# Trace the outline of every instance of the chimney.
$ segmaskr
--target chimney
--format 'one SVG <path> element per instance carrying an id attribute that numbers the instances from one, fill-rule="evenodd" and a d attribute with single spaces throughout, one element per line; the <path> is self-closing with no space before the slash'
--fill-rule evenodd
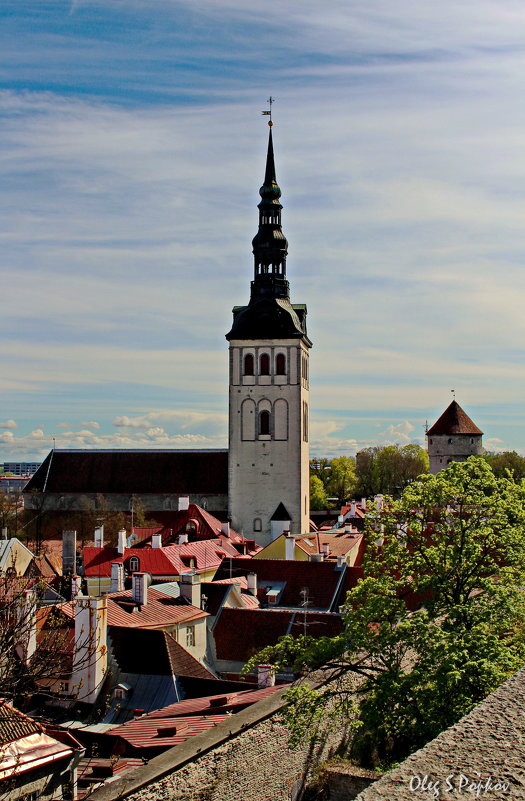
<path id="1" fill-rule="evenodd" d="M 126 548 L 126 530 L 121 528 L 118 532 L 117 551 L 119 555 L 123 556 Z"/>
<path id="2" fill-rule="evenodd" d="M 81 577 L 77 575 L 73 575 L 71 578 L 71 600 L 75 600 L 75 599 L 81 592 Z"/>
<path id="3" fill-rule="evenodd" d="M 107 601 L 104 597 L 76 599 L 75 604 L 75 635 L 73 661 L 72 684 L 77 701 L 85 703 L 95 703 L 105 678 L 107 670 Z"/>
<path id="4" fill-rule="evenodd" d="M 363 512 L 366 512 L 367 508 L 367 501 L 366 497 L 363 497 L 361 500 L 361 508 Z"/>
<path id="5" fill-rule="evenodd" d="M 94 547 L 99 548 L 104 548 L 104 526 L 102 525 L 94 529 Z"/>
<path id="6" fill-rule="evenodd" d="M 285 538 L 285 559 L 294 561 L 295 557 L 295 538 L 291 535 L 289 531 L 284 532 Z"/>
<path id="7" fill-rule="evenodd" d="M 62 533 L 62 567 L 63 575 L 71 575 L 76 574 L 76 530 L 64 530 Z"/>
<path id="8" fill-rule="evenodd" d="M 377 494 L 374 499 L 376 508 L 376 511 L 380 511 L 383 507 L 384 503 L 383 502 L 383 495 L 381 494 Z"/>
<path id="9" fill-rule="evenodd" d="M 227 521 L 221 523 L 221 533 L 227 537 L 230 537 L 230 528 L 229 521 Z"/>
<path id="10" fill-rule="evenodd" d="M 194 571 L 181 574 L 179 583 L 180 591 L 180 596 L 188 601 L 193 606 L 200 608 L 201 604 L 201 594 L 200 577 Z"/>
<path id="11" fill-rule="evenodd" d="M 263 689 L 261 688 L 271 687 L 275 685 L 275 670 L 273 666 L 268 664 L 258 664 L 258 688 Z"/>
<path id="12" fill-rule="evenodd" d="M 185 532 L 178 534 L 178 544 L 181 545 L 188 543 L 188 534 Z"/>
<path id="13" fill-rule="evenodd" d="M 330 545 L 327 543 L 326 543 L 322 545 L 322 551 L 325 557 L 329 556 L 330 552 Z"/>
<path id="14" fill-rule="evenodd" d="M 338 555 L 337 558 L 337 568 L 341 568 L 343 567 L 345 563 L 345 559 L 344 555 Z"/>
<path id="15" fill-rule="evenodd" d="M 180 496 L 178 500 L 178 510 L 181 511 L 188 510 L 189 508 L 189 496 Z"/>
<path id="16" fill-rule="evenodd" d="M 257 574 L 252 572 L 247 574 L 247 582 L 248 592 L 253 595 L 257 597 Z"/>
<path id="17" fill-rule="evenodd" d="M 7 527 L 2 527 L 1 532 L 2 538 L 3 540 L 7 540 L 8 538 L 8 531 Z"/>
<path id="18" fill-rule="evenodd" d="M 162 546 L 162 534 L 161 532 L 157 532 L 152 535 L 152 548 L 157 549 L 161 548 Z"/>
<path id="19" fill-rule="evenodd" d="M 337 528 L 339 528 L 343 526 L 344 524 L 344 516 L 342 515 L 338 515 L 337 524 Z"/>
<path id="20" fill-rule="evenodd" d="M 352 526 L 350 523 L 346 523 L 344 529 L 345 533 L 351 533 L 352 531 Z"/>
<path id="21" fill-rule="evenodd" d="M 36 615 L 37 601 L 35 592 L 31 589 L 24 592 L 24 599 L 21 608 L 20 621 L 21 619 L 21 633 L 23 653 L 23 660 L 27 666 L 36 650 L 37 644 L 36 635 L 37 637 L 37 622 Z"/>
<path id="22" fill-rule="evenodd" d="M 132 599 L 138 606 L 147 605 L 148 595 L 147 574 L 143 572 L 132 573 Z"/>
<path id="23" fill-rule="evenodd" d="M 120 592 L 124 591 L 124 564 L 121 562 L 111 562 L 111 578 L 110 591 L 111 593 Z"/>
<path id="24" fill-rule="evenodd" d="M 355 517 L 356 515 L 356 503 L 357 502 L 353 501 L 350 506 L 350 516 Z"/>

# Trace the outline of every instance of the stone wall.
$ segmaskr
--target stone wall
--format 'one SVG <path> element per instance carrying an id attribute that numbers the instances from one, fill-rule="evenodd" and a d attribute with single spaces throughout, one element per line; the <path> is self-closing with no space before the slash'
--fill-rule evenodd
<path id="1" fill-rule="evenodd" d="M 283 704 L 283 690 L 232 717 L 228 720 L 153 759 L 146 765 L 130 773 L 125 777 L 94 792 L 90 797 L 93 801 L 113 801 L 124 798 L 134 801 L 238 801 L 289 801 L 312 775 L 320 763 L 333 755 L 338 746 L 346 741 L 346 730 L 333 726 L 316 749 L 306 746 L 290 750 L 287 745 L 288 730 L 277 719 Z"/>

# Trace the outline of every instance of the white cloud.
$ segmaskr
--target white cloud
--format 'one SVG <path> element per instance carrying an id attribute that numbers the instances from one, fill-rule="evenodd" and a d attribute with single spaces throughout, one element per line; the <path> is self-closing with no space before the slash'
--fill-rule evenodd
<path id="1" fill-rule="evenodd" d="M 15 421 L 11 419 L 8 419 L 8 420 L 4 422 L 0 422 L 0 429 L 13 429 L 17 428 L 17 425 Z"/>
<path id="2" fill-rule="evenodd" d="M 100 423 L 99 423 L 95 421 L 91 421 L 89 422 L 81 422 L 80 425 L 85 428 L 92 429 L 96 429 L 96 430 L 100 429 Z"/>

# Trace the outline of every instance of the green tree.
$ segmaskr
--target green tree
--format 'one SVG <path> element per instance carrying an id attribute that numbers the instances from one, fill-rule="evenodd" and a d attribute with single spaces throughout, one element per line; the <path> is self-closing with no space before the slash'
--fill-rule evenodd
<path id="1" fill-rule="evenodd" d="M 525 612 L 525 485 L 503 477 L 496 477 L 482 457 L 472 457 L 465 463 L 455 463 L 435 476 L 425 475 L 408 486 L 399 501 L 388 501 L 368 518 L 368 544 L 363 578 L 348 595 L 344 613 L 344 633 L 334 638 L 309 639 L 279 644 L 256 657 L 291 665 L 302 674 L 325 665 L 341 680 L 350 674 L 362 677 L 357 694 L 360 728 L 353 745 L 364 764 L 388 763 L 402 758 L 457 721 L 514 671 L 525 664 L 524 626 Z M 349 690 L 333 684 L 328 690 L 310 691 L 302 687 L 292 690 L 289 721 L 305 721 L 304 703 L 311 721 L 334 696 L 343 704 L 342 712 L 348 712 Z M 297 736 L 298 723 L 291 726 Z"/>
<path id="2" fill-rule="evenodd" d="M 368 448 L 358 454 L 356 459 L 357 477 L 357 490 L 359 496 L 369 496 L 377 494 L 387 494 L 397 498 L 409 483 L 429 471 L 429 461 L 427 451 L 415 444 L 409 444 L 404 446 L 396 445 Z"/>
<path id="3" fill-rule="evenodd" d="M 519 455 L 514 451 L 504 452 L 484 455 L 485 459 L 492 469 L 495 475 L 503 477 L 509 475 L 517 482 L 525 477 L 525 457 Z"/>
<path id="4" fill-rule="evenodd" d="M 355 460 L 351 457 L 346 457 L 342 456 L 331 460 L 327 481 L 327 490 L 329 495 L 336 498 L 338 505 L 342 505 L 353 495 L 356 485 Z"/>
<path id="5" fill-rule="evenodd" d="M 313 510 L 323 510 L 327 508 L 328 500 L 328 496 L 323 483 L 319 477 L 315 475 L 310 475 L 310 508 Z"/>

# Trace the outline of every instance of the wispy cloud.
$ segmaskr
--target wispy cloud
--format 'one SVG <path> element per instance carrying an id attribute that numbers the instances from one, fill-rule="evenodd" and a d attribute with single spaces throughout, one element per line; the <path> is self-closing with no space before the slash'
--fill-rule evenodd
<path id="1" fill-rule="evenodd" d="M 5 418 L 19 427 L 0 425 L 1 447 L 6 456 L 45 446 L 55 434 L 65 447 L 148 447 L 153 443 L 226 442 L 227 342 L 232 305 L 248 300 L 258 187 L 262 178 L 266 130 L 259 115 L 269 91 L 277 95 L 275 141 L 293 301 L 307 302 L 312 340 L 312 438 L 315 448 L 354 450 L 377 441 L 421 441 L 423 420 L 438 417 L 455 386 L 460 403 L 478 411 L 488 436 L 525 451 L 525 428 L 517 410 L 525 393 L 522 298 L 525 291 L 523 217 L 525 113 L 520 102 L 525 55 L 522 38 L 525 9 L 510 0 L 424 4 L 335 0 L 329 4 L 248 4 L 240 0 L 77 1 L 71 3 L 13 4 L 0 29 L 0 163 L 0 222 L 3 342 L 0 369 Z M 364 419 L 367 411 L 380 417 L 380 429 Z"/>

